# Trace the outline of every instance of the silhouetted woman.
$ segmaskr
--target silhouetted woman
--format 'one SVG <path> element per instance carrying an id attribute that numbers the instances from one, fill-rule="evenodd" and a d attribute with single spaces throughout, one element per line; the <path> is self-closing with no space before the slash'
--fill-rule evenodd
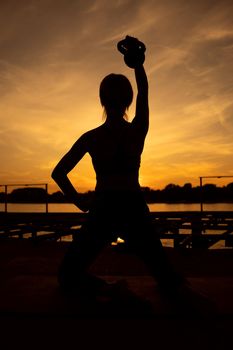
<path id="1" fill-rule="evenodd" d="M 140 159 L 149 125 L 148 86 L 147 77 L 143 66 L 145 46 L 136 39 L 131 37 L 127 37 L 118 48 L 125 56 L 125 61 L 128 66 L 134 69 L 137 87 L 136 113 L 131 123 L 125 120 L 125 114 L 133 99 L 133 92 L 129 80 L 121 74 L 111 74 L 105 77 L 100 85 L 100 100 L 106 115 L 106 121 L 100 126 L 83 134 L 75 143 L 68 153 L 63 157 L 53 171 L 52 176 L 63 192 L 75 205 L 83 211 L 88 211 L 87 220 L 78 233 L 76 238 L 71 244 L 62 262 L 59 272 L 59 283 L 64 288 L 70 289 L 74 287 L 87 292 L 94 293 L 105 283 L 100 279 L 89 274 L 88 269 L 104 246 L 115 240 L 117 236 L 122 237 L 136 254 L 141 257 L 148 267 L 151 273 L 155 277 L 162 287 L 167 288 L 174 286 L 180 282 L 179 276 L 172 269 L 166 257 L 160 241 L 152 227 L 149 210 L 141 191 L 138 179 L 139 175 Z M 84 197 L 78 193 L 69 180 L 67 175 L 79 162 L 87 152 L 90 154 L 96 174 L 96 184 L 94 200 L 89 207 Z"/>

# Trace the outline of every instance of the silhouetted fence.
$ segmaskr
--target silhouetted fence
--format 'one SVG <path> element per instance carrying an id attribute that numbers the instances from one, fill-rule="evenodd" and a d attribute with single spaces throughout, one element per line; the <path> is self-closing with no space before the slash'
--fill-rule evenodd
<path id="1" fill-rule="evenodd" d="M 46 183 L 38 183 L 34 184 L 0 184 L 0 188 L 4 188 L 4 192 L 2 193 L 4 200 L 4 210 L 6 214 L 8 211 L 9 194 L 8 191 L 9 187 L 16 187 L 20 186 L 22 188 L 16 188 L 18 189 L 14 190 L 13 202 L 21 203 L 25 203 L 29 202 L 30 203 L 36 201 L 37 203 L 41 203 L 41 202 L 45 204 L 45 212 L 48 213 L 48 184 Z M 44 188 L 32 188 L 31 186 L 41 187 L 42 186 Z M 22 196 L 22 192 L 23 190 L 23 194 Z"/>
<path id="2" fill-rule="evenodd" d="M 152 212 L 151 214 L 155 233 L 162 239 L 171 240 L 175 248 L 190 248 L 207 249 L 214 246 L 218 242 L 223 241 L 225 247 L 233 247 L 233 211 L 225 212 L 195 212 Z M 0 213 L 0 239 L 31 239 L 35 241 L 44 240 L 61 240 L 68 236 L 72 239 L 74 239 L 83 223 L 85 222 L 87 214 L 83 213 Z"/>

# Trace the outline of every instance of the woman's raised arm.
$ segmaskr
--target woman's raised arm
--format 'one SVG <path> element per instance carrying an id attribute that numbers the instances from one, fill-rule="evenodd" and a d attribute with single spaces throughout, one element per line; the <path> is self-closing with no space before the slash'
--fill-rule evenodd
<path id="1" fill-rule="evenodd" d="M 135 117 L 132 122 L 141 131 L 146 135 L 149 125 L 149 116 L 148 93 L 148 82 L 146 73 L 143 64 L 145 59 L 145 55 L 146 47 L 144 43 L 133 37 L 127 35 L 125 39 L 118 42 L 117 47 L 120 52 L 124 55 L 124 60 L 127 66 L 135 70 L 135 75 L 137 86 L 138 91 L 136 105 L 136 112 Z"/>
<path id="2" fill-rule="evenodd" d="M 136 110 L 135 117 L 132 122 L 134 124 L 139 128 L 146 134 L 148 130 L 149 126 L 149 113 L 148 92 L 148 82 L 146 73 L 143 65 L 140 65 L 135 67 L 135 76 L 138 90 L 136 102 Z"/>

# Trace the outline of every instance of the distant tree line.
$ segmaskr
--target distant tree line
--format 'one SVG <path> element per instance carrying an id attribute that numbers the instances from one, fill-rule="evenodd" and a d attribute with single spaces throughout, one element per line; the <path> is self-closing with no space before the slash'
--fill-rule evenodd
<path id="1" fill-rule="evenodd" d="M 218 202 L 233 202 L 233 182 L 225 186 L 219 187 L 214 184 L 206 184 L 202 186 L 202 191 L 200 186 L 193 187 L 191 183 L 187 183 L 182 186 L 174 184 L 169 184 L 163 189 L 159 190 L 152 189 L 148 187 L 143 187 L 142 191 L 146 199 L 147 203 L 193 203 L 200 202 L 201 197 L 203 202 L 211 203 Z M 45 203 L 46 201 L 50 203 L 67 203 L 69 202 L 61 191 L 56 192 L 51 194 L 47 194 L 45 189 L 34 187 L 27 187 L 25 188 L 20 188 L 14 189 L 11 193 L 7 194 L 7 199 L 4 192 L 0 192 L 0 202 L 4 202 L 6 201 L 12 203 Z M 94 191 L 89 191 L 81 195 L 89 197 L 94 195 Z"/>
<path id="2" fill-rule="evenodd" d="M 148 187 L 142 188 L 147 202 L 150 203 L 158 202 L 163 203 L 198 203 L 202 199 L 203 202 L 217 203 L 222 202 L 233 202 L 233 183 L 229 183 L 227 186 L 219 187 L 214 184 L 206 184 L 201 187 L 200 186 L 192 187 L 192 183 L 186 183 L 185 185 L 181 186 L 174 184 L 168 184 L 164 189 L 160 190 L 153 190 Z"/>

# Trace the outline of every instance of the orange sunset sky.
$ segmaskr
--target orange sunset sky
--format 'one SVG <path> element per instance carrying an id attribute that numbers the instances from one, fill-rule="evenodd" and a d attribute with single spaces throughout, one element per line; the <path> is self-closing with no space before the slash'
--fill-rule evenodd
<path id="1" fill-rule="evenodd" d="M 155 188 L 162 188 L 169 183 L 183 184 L 187 182 L 197 185 L 201 175 L 233 175 L 233 2 L 222 0 L 145 0 L 141 1 L 133 0 L 0 0 L 0 7 L 0 148 L 0 183 L 49 183 L 49 192 L 57 190 L 50 176 L 53 167 L 82 133 L 101 124 L 103 120 L 98 94 L 99 85 L 104 76 L 112 72 L 126 74 L 135 88 L 133 71 L 125 66 L 122 57 L 116 48 L 117 42 L 128 34 L 136 37 L 145 42 L 147 47 L 145 67 L 148 74 L 150 90 L 150 128 L 145 145 L 140 173 L 140 185 Z M 87 154 L 70 175 L 80 191 L 92 190 L 96 184 L 90 158 Z M 129 121 L 134 117 L 134 102 L 129 111 Z"/>

